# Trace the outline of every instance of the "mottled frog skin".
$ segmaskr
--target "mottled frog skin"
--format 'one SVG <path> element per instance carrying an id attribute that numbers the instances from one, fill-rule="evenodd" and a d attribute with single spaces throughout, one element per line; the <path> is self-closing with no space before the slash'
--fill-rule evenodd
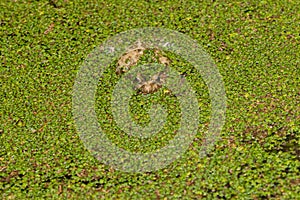
<path id="1" fill-rule="evenodd" d="M 144 53 L 145 50 L 150 50 L 146 48 L 139 41 L 136 45 L 120 57 L 117 63 L 117 67 L 116 72 L 117 75 L 121 75 L 129 71 L 131 67 L 136 65 L 141 57 Z M 138 84 L 135 88 L 144 94 L 148 94 L 153 93 L 160 89 L 165 82 L 167 76 L 166 72 L 159 72 L 151 77 L 150 80 L 146 80 L 146 78 L 139 73 L 135 79 L 136 79 Z M 153 49 L 156 57 L 158 58 L 158 62 L 163 65 L 167 66 L 171 63 L 170 59 L 165 56 L 163 56 L 161 51 L 158 49 Z"/>

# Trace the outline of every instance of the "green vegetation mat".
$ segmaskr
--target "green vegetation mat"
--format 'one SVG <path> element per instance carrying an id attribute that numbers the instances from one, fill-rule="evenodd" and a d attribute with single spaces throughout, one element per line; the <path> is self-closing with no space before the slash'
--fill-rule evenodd
<path id="1" fill-rule="evenodd" d="M 53 0 L 43 1 L 1 0 L 0 5 L 0 199 L 7 199 L 140 199 L 299 199 L 300 187 L 300 67 L 299 59 L 300 53 L 300 5 L 296 0 L 260 1 L 177 1 L 173 0 L 157 1 L 131 1 L 125 0 L 103 1 Z M 158 27 L 171 29 L 183 33 L 196 40 L 214 60 L 223 78 L 227 97 L 226 121 L 219 140 L 212 151 L 204 158 L 198 158 L 204 132 L 209 124 L 210 110 L 210 102 L 208 90 L 201 77 L 196 74 L 191 66 L 171 52 L 166 52 L 173 60 L 171 67 L 183 73 L 196 92 L 200 109 L 200 128 L 193 142 L 183 156 L 167 167 L 156 172 L 138 173 L 127 173 L 119 171 L 101 163 L 86 150 L 75 127 L 72 115 L 72 89 L 78 70 L 89 53 L 110 37 L 124 31 L 144 27 Z M 161 148 L 173 137 L 178 125 L 179 113 L 177 100 L 174 96 L 168 95 L 167 88 L 162 88 L 156 93 L 149 95 L 134 95 L 130 102 L 132 118 L 144 126 L 151 121 L 147 112 L 153 102 L 164 104 L 170 111 L 168 125 L 155 137 L 144 141 L 130 137 L 121 131 L 113 121 L 110 109 L 109 94 L 119 77 L 115 74 L 116 67 L 114 62 L 99 82 L 96 98 L 96 112 L 100 123 L 110 139 L 120 147 L 132 151 L 146 152 Z M 147 63 L 153 53 L 149 51 L 141 58 L 140 63 Z"/>

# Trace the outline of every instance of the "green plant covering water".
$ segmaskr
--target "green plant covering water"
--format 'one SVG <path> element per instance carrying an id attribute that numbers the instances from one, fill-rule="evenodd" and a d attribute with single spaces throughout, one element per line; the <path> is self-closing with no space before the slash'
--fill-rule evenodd
<path id="1" fill-rule="evenodd" d="M 3 199 L 97 199 L 234 199 L 298 199 L 300 191 L 300 106 L 300 52 L 299 3 L 293 0 L 267 1 L 180 1 L 173 0 L 159 1 L 133 1 L 123 0 L 105 1 L 51 0 L 47 1 L 4 0 L 0 2 L 0 194 Z M 198 155 L 203 135 L 209 124 L 210 104 L 208 89 L 200 76 L 196 74 L 194 68 L 171 52 L 165 52 L 172 60 L 171 66 L 185 76 L 195 91 L 199 102 L 201 127 L 189 149 L 184 155 L 166 168 L 153 172 L 131 174 L 116 170 L 100 162 L 86 150 L 76 130 L 72 116 L 72 88 L 79 68 L 89 53 L 111 36 L 130 29 L 145 27 L 158 27 L 171 29 L 183 33 L 196 40 L 214 60 L 223 78 L 226 90 L 227 100 L 226 122 L 221 134 L 221 138 L 210 153 L 202 159 Z M 110 139 L 120 147 L 132 151 L 148 152 L 162 147 L 176 134 L 180 112 L 176 98 L 168 89 L 163 87 L 157 92 L 148 96 L 136 94 L 130 100 L 131 117 L 138 123 L 146 125 L 150 120 L 148 111 L 152 103 L 161 103 L 168 111 L 168 120 L 162 131 L 152 138 L 144 140 L 132 138 L 122 132 L 114 122 L 110 109 L 110 95 L 113 87 L 117 82 L 116 67 L 113 62 L 99 82 L 96 99 L 96 112 L 100 123 Z M 150 62 L 154 52 L 149 51 L 139 60 L 140 64 Z"/>

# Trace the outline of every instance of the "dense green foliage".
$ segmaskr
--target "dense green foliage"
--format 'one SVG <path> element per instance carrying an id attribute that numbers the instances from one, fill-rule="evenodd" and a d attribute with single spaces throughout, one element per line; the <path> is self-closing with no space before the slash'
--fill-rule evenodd
<path id="1" fill-rule="evenodd" d="M 296 0 L 264 1 L 178 1 L 174 0 L 158 1 L 133 1 L 123 0 L 105 1 L 51 0 L 47 1 L 1 0 L 0 5 L 0 191 L 2 199 L 68 198 L 81 199 L 99 198 L 126 199 L 190 199 L 201 198 L 216 199 L 220 198 L 243 199 L 298 199 L 300 191 L 300 106 L 300 66 L 299 5 Z M 131 174 L 117 171 L 97 161 L 84 147 L 75 128 L 72 116 L 72 88 L 78 69 L 88 54 L 106 39 L 123 31 L 143 27 L 159 27 L 173 29 L 196 39 L 211 56 L 215 62 L 222 76 L 226 87 L 227 103 L 226 123 L 222 132 L 221 140 L 217 142 L 214 149 L 207 157 L 200 159 L 198 154 L 204 129 L 200 129 L 195 140 L 183 157 L 164 169 L 150 173 Z M 172 138 L 178 116 L 176 98 L 164 93 L 164 89 L 148 97 L 137 95 L 133 97 L 131 109 L 133 118 L 142 124 L 150 121 L 147 112 L 151 102 L 159 102 L 171 108 L 169 126 L 154 138 L 144 141 L 127 138 L 113 123 L 109 109 L 109 93 L 117 79 L 113 65 L 107 72 L 97 90 L 97 115 L 103 119 L 101 123 L 112 141 L 121 147 L 131 150 L 148 151 L 159 148 Z M 170 57 L 177 60 L 172 63 L 174 68 L 184 73 L 196 92 L 201 110 L 201 122 L 205 130 L 209 121 L 209 94 L 204 83 L 183 60 L 170 53 Z M 147 62 L 147 54 L 140 62 Z"/>

